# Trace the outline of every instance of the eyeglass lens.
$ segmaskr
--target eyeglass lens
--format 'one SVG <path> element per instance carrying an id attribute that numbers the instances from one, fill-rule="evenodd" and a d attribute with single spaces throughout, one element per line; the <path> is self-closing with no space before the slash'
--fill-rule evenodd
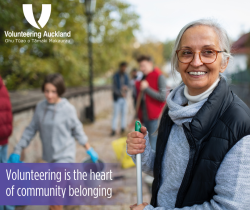
<path id="1" fill-rule="evenodd" d="M 215 61 L 217 57 L 217 55 L 216 51 L 212 50 L 204 50 L 200 52 L 200 57 L 202 62 L 205 63 L 211 63 Z M 193 59 L 195 54 L 192 50 L 184 49 L 182 50 L 180 50 L 177 55 L 178 55 L 179 61 L 185 63 L 190 63 Z"/>

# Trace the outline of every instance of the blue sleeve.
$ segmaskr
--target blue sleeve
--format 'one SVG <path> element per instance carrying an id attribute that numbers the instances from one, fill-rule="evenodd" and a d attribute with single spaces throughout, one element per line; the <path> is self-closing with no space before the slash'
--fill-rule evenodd
<path id="1" fill-rule="evenodd" d="M 126 77 L 126 84 L 125 85 L 129 87 L 130 86 L 129 81 L 129 76 L 126 74 L 125 73 Z"/>
<path id="2" fill-rule="evenodd" d="M 115 74 L 112 79 L 113 81 L 112 82 L 112 86 L 113 92 L 117 97 L 121 97 L 122 95 L 120 89 L 118 87 L 117 81 L 118 83 L 116 76 L 116 74 Z"/>

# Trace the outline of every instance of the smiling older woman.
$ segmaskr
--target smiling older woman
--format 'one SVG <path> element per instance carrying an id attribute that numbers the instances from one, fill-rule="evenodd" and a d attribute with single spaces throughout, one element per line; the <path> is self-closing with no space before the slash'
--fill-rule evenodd
<path id="1" fill-rule="evenodd" d="M 172 58 L 172 68 L 178 71 L 181 75 L 183 83 L 171 91 L 167 98 L 167 105 L 163 113 L 159 126 L 156 151 L 151 150 L 148 138 L 147 129 L 143 126 L 140 132 L 132 132 L 127 135 L 127 153 L 135 160 L 135 154 L 142 153 L 142 168 L 145 173 L 154 176 L 152 191 L 151 205 L 146 203 L 130 206 L 134 210 L 168 210 L 172 209 L 199 210 L 225 209 L 230 210 L 236 209 L 243 210 L 250 209 L 250 109 L 231 91 L 224 77 L 219 74 L 224 72 L 231 57 L 230 52 L 230 46 L 227 34 L 217 23 L 209 20 L 198 20 L 188 24 L 182 29 L 177 37 Z"/>

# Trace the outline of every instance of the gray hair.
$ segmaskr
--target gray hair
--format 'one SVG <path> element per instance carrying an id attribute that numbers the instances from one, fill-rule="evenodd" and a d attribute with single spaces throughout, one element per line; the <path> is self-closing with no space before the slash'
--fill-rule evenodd
<path id="1" fill-rule="evenodd" d="M 171 61 L 171 71 L 173 75 L 174 76 L 176 72 L 174 71 L 177 70 L 178 72 L 178 59 L 176 54 L 176 50 L 178 50 L 180 46 L 180 42 L 183 35 L 186 30 L 192 27 L 200 25 L 208 26 L 214 29 L 217 34 L 219 38 L 219 43 L 221 50 L 226 51 L 222 53 L 222 62 L 226 62 L 228 58 L 231 59 L 232 57 L 230 52 L 231 50 L 231 46 L 226 30 L 219 25 L 215 20 L 205 19 L 201 19 L 189 23 L 183 27 L 179 33 L 175 42 L 174 47 L 172 52 Z"/>

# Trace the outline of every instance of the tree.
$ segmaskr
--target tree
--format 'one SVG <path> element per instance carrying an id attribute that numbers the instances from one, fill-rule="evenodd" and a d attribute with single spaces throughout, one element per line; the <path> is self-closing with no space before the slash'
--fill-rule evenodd
<path id="1" fill-rule="evenodd" d="M 61 73 L 65 79 L 66 85 L 71 86 L 76 86 L 87 85 L 88 79 L 87 32 L 86 18 L 84 14 L 84 9 L 83 5 L 79 3 L 79 0 L 63 1 L 55 0 L 0 0 L 0 73 L 4 80 L 8 89 L 13 90 L 18 89 L 35 88 L 40 87 L 45 75 L 55 72 Z M 100 77 L 108 71 L 115 68 L 121 59 L 133 59 L 127 53 L 130 49 L 134 40 L 133 32 L 139 28 L 138 21 L 138 15 L 130 8 L 130 4 L 122 2 L 121 0 L 97 0 L 97 4 L 96 13 L 93 20 L 93 42 L 94 72 L 95 76 Z M 17 38 L 6 38 L 4 31 L 26 32 L 31 31 L 44 33 L 44 31 L 50 32 L 59 31 L 66 32 L 71 31 L 71 38 L 53 38 L 59 40 L 66 39 L 70 39 L 70 44 L 54 43 L 5 43 L 6 39 L 14 40 Z M 49 20 L 46 26 L 40 30 L 33 27 L 28 23 L 24 17 L 22 9 L 22 4 L 29 4 L 33 4 L 33 10 L 36 21 L 40 18 L 42 4 L 51 4 L 52 8 L 52 12 Z M 19 38 L 27 41 L 29 38 Z M 48 40 L 52 38 L 45 38 Z"/>
<path id="2" fill-rule="evenodd" d="M 154 64 L 159 67 L 162 67 L 163 63 L 164 65 L 163 48 L 163 43 L 159 42 L 156 42 L 148 41 L 140 45 L 137 49 L 134 49 L 133 55 L 134 59 L 135 59 L 141 55 L 148 55 L 152 56 L 153 60 L 154 60 Z"/>
<path id="3" fill-rule="evenodd" d="M 174 47 L 175 40 L 168 40 L 164 43 L 163 56 L 164 54 L 164 58 L 167 62 L 168 61 L 171 59 L 173 47 Z"/>

